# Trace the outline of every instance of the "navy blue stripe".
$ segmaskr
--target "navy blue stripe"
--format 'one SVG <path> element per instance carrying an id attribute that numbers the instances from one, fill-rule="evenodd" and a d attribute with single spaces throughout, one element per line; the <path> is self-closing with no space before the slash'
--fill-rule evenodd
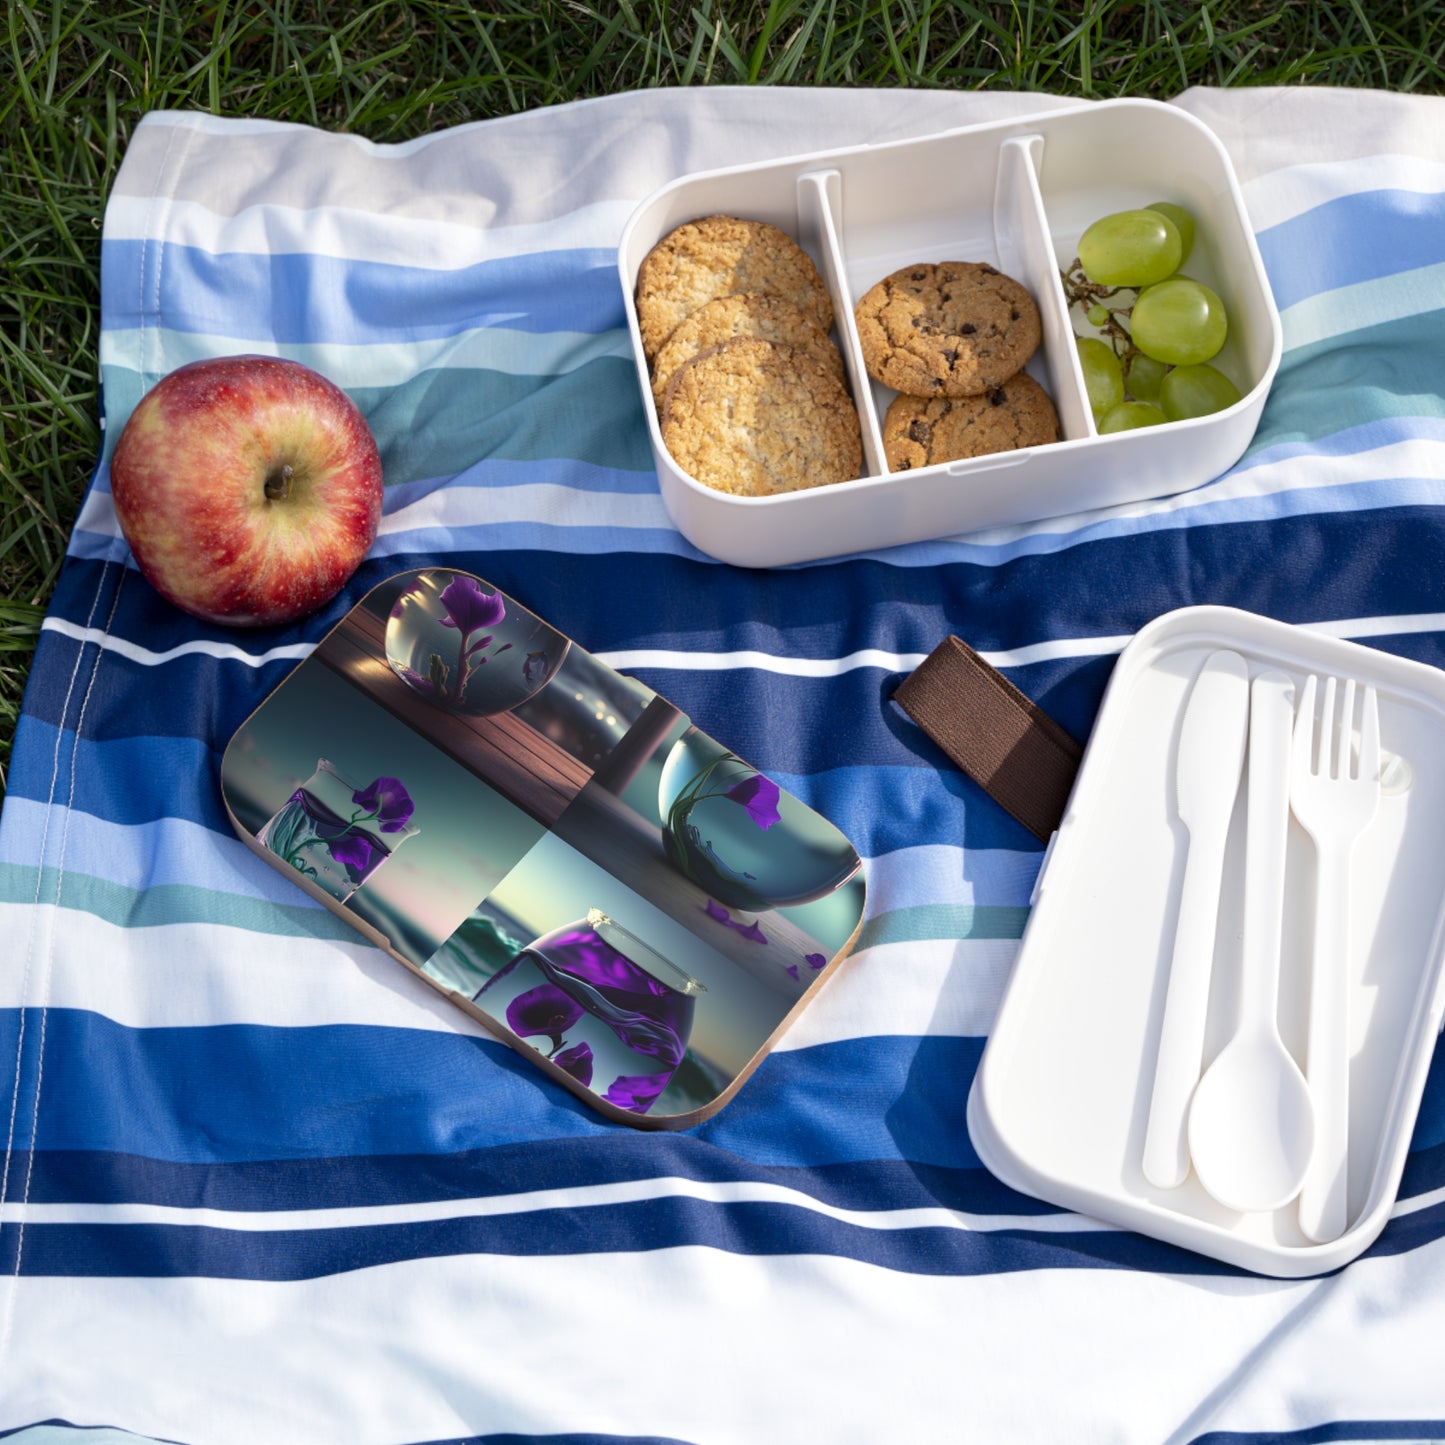
<path id="1" fill-rule="evenodd" d="M 595 652 L 676 646 L 689 650 L 753 649 L 831 658 L 878 643 L 879 615 L 890 621 L 889 645 L 900 652 L 923 654 L 951 631 L 985 651 L 1056 636 L 1065 617 L 1075 637 L 1126 635 L 1171 608 L 1207 602 L 1232 605 L 1290 621 L 1433 612 L 1441 606 L 1435 557 L 1445 543 L 1445 516 L 1435 509 L 1401 509 L 1358 517 L 1340 515 L 1172 532 L 1081 545 L 1056 558 L 1022 558 L 998 570 L 969 565 L 908 570 L 862 560 L 805 570 L 753 574 L 674 557 L 560 556 L 534 552 L 461 553 L 446 560 L 485 576 Z M 904 763 L 914 751 L 913 732 L 883 702 L 900 678 L 868 668 L 827 679 L 797 679 L 759 669 L 639 671 L 639 675 L 758 766 L 790 774 L 874 761 Z M 181 732 L 219 747 L 293 664 L 254 669 L 197 657 L 169 664 L 186 684 L 148 689 L 137 665 L 109 657 L 87 708 L 87 737 Z M 1078 737 L 1087 736 L 1111 659 L 1069 658 L 1014 672 L 1021 685 Z M 176 612 L 133 573 L 127 576 L 115 618 L 114 633 L 160 651 L 216 632 Z M 343 596 L 302 627 L 226 635 L 257 654 L 282 643 L 319 638 L 370 586 L 433 557 L 368 561 Z M 77 643 L 46 632 L 25 702 L 28 714 L 59 722 Z M 80 625 L 90 619 L 101 563 L 68 561 L 56 595 L 59 614 Z M 1437 665 L 1445 661 L 1445 636 L 1431 635 L 1380 643 Z M 116 568 L 103 580 L 103 621 Z M 684 615 L 675 599 L 690 598 Z"/>
<path id="2" fill-rule="evenodd" d="M 690 1445 L 687 1441 L 672 1437 L 601 1434 L 568 1432 L 562 1434 L 524 1435 L 509 1432 L 502 1434 L 490 1434 L 453 1440 L 425 1442 L 425 1445 Z"/>
<path id="3" fill-rule="evenodd" d="M 135 282 L 143 273 L 147 242 L 111 240 L 101 247 L 101 286 L 106 299 L 105 328 L 114 330 L 159 323 L 172 329 L 247 340 L 305 343 L 383 344 L 450 336 L 485 326 L 536 332 L 606 332 L 627 324 L 613 248 L 544 251 L 442 271 L 310 254 L 213 253 L 171 242 L 164 247 L 165 264 L 144 291 Z M 144 296 L 145 315 L 137 309 Z M 153 258 L 162 249 L 151 244 Z"/>
<path id="4" fill-rule="evenodd" d="M 700 1246 L 748 1256 L 817 1255 L 851 1259 L 894 1272 L 938 1276 L 992 1275 L 1039 1269 L 1092 1268 L 1145 1269 L 1176 1274 L 1218 1276 L 1241 1271 L 1134 1234 L 1086 1228 L 1078 1233 L 982 1232 L 943 1227 L 871 1229 L 788 1205 L 749 1202 L 718 1205 L 680 1196 L 609 1206 L 530 1211 L 521 1214 L 320 1230 L 234 1231 L 193 1225 L 28 1224 L 18 1269 L 25 1276 L 209 1277 L 280 1281 L 314 1278 L 409 1260 L 471 1254 L 496 1254 L 514 1257 L 562 1257 Z M 0 1271 L 16 1272 L 15 1230 L 0 1236 Z"/>
<path id="5" fill-rule="evenodd" d="M 452 1440 L 425 1442 L 425 1445 L 689 1445 L 689 1442 L 676 1437 L 582 1433 L 569 1432 L 560 1434 L 526 1435 L 509 1432 L 500 1434 L 491 1433 Z"/>
<path id="6" fill-rule="evenodd" d="M 416 1445 L 691 1445 L 678 1437 L 603 1434 L 570 1432 L 525 1435 L 512 1432 L 506 1432 L 421 1442 Z M 47 1429 L 69 1430 L 77 1433 L 110 1430 L 140 1445 L 186 1445 L 175 1437 L 140 1436 L 122 1426 L 94 1423 L 78 1424 L 55 1416 L 10 1428 L 0 1429 L 0 1439 L 14 1439 L 32 1431 Z"/>
<path id="7" fill-rule="evenodd" d="M 137 662 L 115 650 L 106 650 L 100 673 L 87 701 L 81 735 L 93 743 L 151 737 L 223 745 L 250 712 L 296 668 L 300 658 L 278 658 L 259 667 L 201 653 L 186 654 L 161 664 Z M 70 682 L 78 659 L 88 674 L 97 654 L 95 642 L 82 642 L 57 630 L 41 633 L 42 667 L 33 674 L 25 711 L 35 722 L 75 727 L 79 700 Z"/>
<path id="8" fill-rule="evenodd" d="M 978 796 L 946 765 L 944 756 L 891 699 L 905 672 L 860 668 L 832 678 L 808 678 L 744 668 L 715 674 L 686 669 L 633 668 L 632 673 L 697 716 L 707 716 L 709 730 L 753 762 L 787 777 L 837 768 L 916 768 L 921 774 L 942 770 L 937 786 L 968 800 Z M 221 751 L 237 727 L 298 664 L 285 659 L 254 668 L 198 654 L 177 658 L 159 669 L 109 653 L 86 708 L 84 735 L 89 741 L 161 738 L 201 741 L 214 753 Z M 1008 676 L 1080 741 L 1087 739 L 1117 657 L 1113 653 L 1091 657 L 1064 657 L 1007 669 Z M 69 688 L 70 673 L 83 645 L 60 633 L 43 634 L 45 665 L 34 674 L 25 719 L 41 744 L 38 758 L 21 757 L 11 783 L 19 796 L 36 797 L 35 788 L 48 786 L 54 738 L 49 729 L 65 716 L 74 724 L 79 692 Z M 1364 639 L 1364 644 L 1437 667 L 1445 660 L 1445 633 L 1423 632 Z M 177 778 L 172 813 L 189 817 L 186 780 Z M 799 726 L 822 715 L 848 719 L 846 727 Z M 916 843 L 938 819 L 922 818 L 909 825 Z M 993 846 L 1014 846 L 1010 835 L 1001 835 Z M 85 648 L 86 678 L 96 650 Z M 208 809 L 198 822 L 216 817 Z M 62 712 L 69 691 L 69 713 Z"/>
<path id="9" fill-rule="evenodd" d="M 460 554 L 454 562 L 480 572 L 597 651 L 638 646 L 806 648 L 816 656 L 845 653 L 874 640 L 856 599 L 868 595 L 897 617 L 898 645 L 921 654 L 951 631 L 986 649 L 1010 643 L 1033 622 L 1048 636 L 1044 595 L 1087 636 L 1126 633 L 1173 606 L 1206 601 L 1228 602 L 1289 620 L 1434 611 L 1439 605 L 1436 553 L 1444 519 L 1435 510 L 1405 509 L 1372 515 L 1231 526 L 1082 545 L 1063 558 L 1023 558 L 1002 568 L 901 569 L 866 561 L 758 575 L 667 557 L 638 568 L 618 556 L 558 558 L 536 553 Z M 862 668 L 831 679 L 796 679 L 755 668 L 717 672 L 644 670 L 638 673 L 715 736 L 767 771 L 789 778 L 876 763 L 913 770 L 909 810 L 876 819 L 857 795 L 823 807 L 867 852 L 876 853 L 957 825 L 947 792 L 970 805 L 971 846 L 1031 847 L 1028 839 L 951 768 L 936 773 L 942 758 L 887 699 L 900 676 Z M 117 821 L 141 821 L 173 813 L 227 832 L 212 783 L 216 759 L 234 730 L 291 668 L 289 662 L 253 669 L 199 659 L 173 664 L 192 684 L 150 688 L 140 666 L 108 655 L 93 688 L 70 686 L 76 642 L 48 632 L 30 682 L 22 730 L 38 720 L 74 722 L 84 697 L 86 737 L 180 734 L 199 741 L 174 754 L 137 749 L 130 771 L 81 759 L 87 810 Z M 1015 671 L 1019 684 L 1079 739 L 1087 737 L 1113 658 L 1073 658 Z M 121 594 L 116 630 L 162 648 L 211 632 L 179 615 L 132 574 Z M 304 628 L 237 637 L 257 650 L 302 636 L 318 637 L 373 583 L 428 558 L 369 563 L 346 596 Z M 99 580 L 103 621 L 118 568 L 71 561 L 64 570 L 59 598 L 68 615 L 85 622 Z M 10 785 L 24 797 L 48 797 L 54 738 L 17 749 Z M 1427 633 L 1374 643 L 1436 665 L 1445 660 L 1445 637 Z M 675 617 L 675 597 L 691 596 L 689 632 L 658 628 Z M 1308 561 L 1312 582 L 1276 567 L 1281 555 Z M 88 647 L 81 672 L 87 680 L 96 649 Z"/>
<path id="10" fill-rule="evenodd" d="M 682 1133 L 614 1133 L 595 1138 L 552 1139 L 443 1153 L 184 1163 L 113 1152 L 60 1150 L 15 1151 L 11 1164 L 11 1177 L 27 1179 L 30 1199 L 37 1204 L 144 1204 L 234 1211 L 315 1209 L 408 1204 L 481 1198 L 540 1190 L 587 1187 L 662 1178 L 680 1178 L 702 1183 L 767 1183 L 801 1194 L 826 1205 L 849 1210 L 943 1207 L 977 1215 L 1057 1214 L 1053 1205 L 1013 1191 L 981 1167 L 946 1167 L 889 1158 L 807 1166 L 768 1165 L 710 1140 L 705 1128 Z M 1418 1129 L 1416 1146 L 1408 1156 L 1399 1192 L 1403 1202 L 1445 1186 L 1445 1144 L 1421 1148 Z M 957 1079 L 954 1086 L 967 1095 L 968 1083 Z M 1444 1065 L 1432 1077 L 1445 1080 Z"/>
<path id="11" fill-rule="evenodd" d="M 1189 1276 L 1242 1276 L 1248 1272 L 1127 1231 L 1098 1229 L 977 1231 L 943 1226 L 872 1228 L 788 1204 L 757 1202 L 712 1203 L 678 1195 L 616 1204 L 525 1211 L 521 1213 L 334 1228 L 248 1231 L 189 1225 L 28 1223 L 17 1263 L 18 1229 L 0 1232 L 0 1270 L 32 1277 L 210 1277 L 276 1281 L 309 1279 L 411 1260 L 477 1254 L 551 1258 L 699 1246 L 753 1257 L 814 1255 L 851 1259 L 893 1272 L 953 1277 L 1065 1269 L 1128 1269 Z M 1367 1255 L 1393 1255 L 1441 1238 L 1445 1221 L 1436 1217 L 1428 1232 L 1410 1216 L 1392 1223 Z"/>
<path id="12" fill-rule="evenodd" d="M 236 1211 L 314 1209 L 413 1204 L 671 1178 L 704 1183 L 763 1183 L 786 1189 L 826 1205 L 847 1210 L 946 1208 L 979 1215 L 1045 1215 L 1059 1213 L 1053 1206 L 1012 1191 L 982 1168 L 950 1168 L 891 1159 L 792 1167 L 761 1164 L 708 1141 L 697 1133 L 629 1133 L 603 1137 L 551 1140 L 433 1154 L 187 1163 L 114 1153 L 47 1150 L 12 1155 L 11 1178 L 26 1178 L 32 1203 L 118 1204 L 129 1203 Z"/>
<path id="13" fill-rule="evenodd" d="M 1367 1257 L 1388 1257 L 1406 1253 L 1433 1243 L 1445 1236 L 1445 1202 L 1418 1209 L 1393 1217 L 1385 1230 L 1367 1252 Z"/>
<path id="14" fill-rule="evenodd" d="M 1428 1075 L 1426 1089 L 1402 1175 L 1399 1197 L 1407 1199 L 1445 1189 L 1445 1123 L 1445 1111 L 1440 1096 L 1445 1093 L 1445 1063 L 1437 1062 Z"/>
<path id="15" fill-rule="evenodd" d="M 1414 1144 L 1417 1149 L 1432 1149 L 1441 1146 L 1440 1160 L 1435 1173 L 1418 1183 L 1412 1192 L 1425 1192 L 1436 1187 L 1445 1186 L 1445 1048 L 1437 1048 L 1432 1058 L 1432 1066 L 1427 1076 L 1414 1135 Z"/>
<path id="16" fill-rule="evenodd" d="M 1277 304 L 1281 309 L 1323 292 L 1445 261 L 1445 194 L 1396 190 L 1374 190 L 1337 197 L 1258 234 L 1257 240 Z"/>
<path id="17" fill-rule="evenodd" d="M 318 641 L 369 589 L 408 567 L 427 563 L 395 562 L 390 558 L 368 558 L 334 599 L 301 622 L 290 626 L 227 628 L 203 622 L 164 601 L 134 568 L 113 562 L 69 556 L 61 569 L 49 615 L 78 627 L 95 628 L 154 653 L 164 653 L 182 645 L 200 642 L 225 644 L 258 658 L 276 647 Z M 63 639 L 57 632 L 42 631 L 41 648 Z M 47 662 L 44 671 L 69 673 L 64 660 Z"/>
<path id="18" fill-rule="evenodd" d="M 1235 606 L 1292 622 L 1439 611 L 1437 552 L 1445 542 L 1445 514 L 1435 507 L 1404 507 L 1172 530 L 1081 543 L 1060 554 L 1021 557 L 996 568 L 967 563 L 913 569 L 862 558 L 809 568 L 760 571 L 723 567 L 680 556 L 627 554 L 581 555 L 524 550 L 460 551 L 447 556 L 403 554 L 369 560 L 337 601 L 299 627 L 223 635 L 257 653 L 283 642 L 319 638 L 367 588 L 411 567 L 450 565 L 477 572 L 594 651 L 676 647 L 690 651 L 750 649 L 831 659 L 881 642 L 902 653 L 926 653 L 950 630 L 984 651 L 1005 650 L 1059 636 L 1084 638 L 1126 635 L 1172 608 L 1205 603 Z M 129 575 L 116 612 L 115 634 L 156 650 L 218 633 L 165 605 L 135 574 Z M 78 625 L 90 619 L 99 563 L 70 559 L 57 589 L 57 614 Z M 739 674 L 727 673 L 719 687 L 731 695 Z M 682 680 L 704 687 L 707 676 L 694 673 Z"/>
<path id="19" fill-rule="evenodd" d="M 526 1435 L 509 1432 L 500 1434 L 493 1433 L 450 1440 L 425 1442 L 425 1445 L 691 1445 L 678 1437 L 602 1434 L 569 1432 L 560 1434 Z"/>
<path id="20" fill-rule="evenodd" d="M 1211 1431 L 1193 1438 L 1189 1445 L 1326 1445 L 1330 1442 L 1387 1441 L 1406 1441 L 1413 1445 L 1445 1439 L 1445 1416 L 1433 1419 L 1363 1420 L 1344 1420 L 1286 1431 L 1243 1432 L 1235 1431 Z"/>

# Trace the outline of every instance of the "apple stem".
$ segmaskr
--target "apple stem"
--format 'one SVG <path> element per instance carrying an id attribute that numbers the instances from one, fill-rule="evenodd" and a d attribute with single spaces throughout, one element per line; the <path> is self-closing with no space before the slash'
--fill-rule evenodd
<path id="1" fill-rule="evenodd" d="M 273 472 L 267 477 L 264 487 L 265 496 L 270 500 L 285 500 L 289 495 L 294 468 L 289 464 L 283 464 L 278 472 Z"/>

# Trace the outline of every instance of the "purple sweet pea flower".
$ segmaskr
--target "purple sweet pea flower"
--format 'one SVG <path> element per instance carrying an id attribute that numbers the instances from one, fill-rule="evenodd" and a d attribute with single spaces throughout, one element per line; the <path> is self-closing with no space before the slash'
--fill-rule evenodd
<path id="1" fill-rule="evenodd" d="M 485 593 L 475 578 L 459 574 L 441 591 L 440 598 L 447 613 L 441 625 L 457 629 L 466 636 L 481 629 L 498 625 L 505 618 L 505 606 L 501 593 Z"/>
<path id="2" fill-rule="evenodd" d="M 554 1055 L 552 1061 L 584 1086 L 590 1086 L 592 1080 L 594 1060 L 593 1052 L 589 1044 L 583 1041 Z"/>
<path id="3" fill-rule="evenodd" d="M 368 786 L 353 793 L 352 801 L 378 822 L 382 832 L 391 833 L 401 831 L 411 819 L 414 811 L 414 803 L 403 784 L 396 778 L 383 776 L 377 778 Z"/>
<path id="4" fill-rule="evenodd" d="M 777 805 L 780 797 L 780 790 L 776 784 L 762 774 L 754 774 L 727 788 L 725 796 L 743 806 L 758 827 L 765 831 L 780 821 Z"/>
<path id="5" fill-rule="evenodd" d="M 364 875 L 371 863 L 374 848 L 371 842 L 364 834 L 349 831 L 338 838 L 327 841 L 327 846 L 333 859 L 358 875 Z"/>
<path id="6" fill-rule="evenodd" d="M 788 965 L 784 970 L 789 976 L 795 980 L 799 980 L 800 976 L 798 967 L 795 965 Z"/>
<path id="7" fill-rule="evenodd" d="M 552 1039 L 552 1053 L 560 1049 L 565 1034 L 582 1016 L 583 1008 L 559 988 L 550 984 L 542 984 L 517 996 L 506 1007 L 506 1022 L 513 1032 L 523 1038 L 544 1035 Z"/>
<path id="8" fill-rule="evenodd" d="M 669 1082 L 672 1070 L 664 1072 L 650 1075 L 620 1076 L 614 1080 L 603 1096 L 609 1102 L 631 1112 L 646 1113 Z"/>
<path id="9" fill-rule="evenodd" d="M 816 970 L 820 970 L 826 966 L 827 960 L 826 956 L 820 953 L 810 953 L 805 955 L 805 960 L 811 969 Z"/>

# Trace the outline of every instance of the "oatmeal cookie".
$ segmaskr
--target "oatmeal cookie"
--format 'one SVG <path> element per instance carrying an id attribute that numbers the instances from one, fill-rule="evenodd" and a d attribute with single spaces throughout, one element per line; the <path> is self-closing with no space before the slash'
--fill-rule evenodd
<path id="1" fill-rule="evenodd" d="M 769 223 L 717 215 L 682 224 L 662 239 L 644 259 L 638 271 L 636 290 L 638 321 L 645 352 L 650 362 L 677 326 L 690 314 L 717 297 L 739 292 L 764 291 L 780 294 L 813 316 L 826 333 L 834 321 L 832 302 L 812 260 L 793 239 Z"/>
<path id="2" fill-rule="evenodd" d="M 668 387 L 662 419 L 662 437 L 678 466 L 701 483 L 736 496 L 762 496 L 818 486 L 858 476 L 862 460 L 859 419 L 847 390 L 828 368 L 804 351 L 746 335 L 723 342 L 680 366 Z"/>
<path id="3" fill-rule="evenodd" d="M 738 336 L 749 335 L 803 350 L 816 357 L 842 382 L 845 373 L 841 353 L 815 318 L 785 297 L 769 292 L 744 292 L 712 299 L 682 321 L 659 350 L 653 365 L 652 387 L 655 404 L 661 409 L 668 384 L 678 367 L 707 349 Z"/>
<path id="4" fill-rule="evenodd" d="M 1027 374 L 1021 373 L 977 397 L 929 399 L 900 394 L 889 406 L 883 425 L 884 450 L 889 471 L 903 471 L 945 462 L 1058 441 L 1059 429 L 1055 407 L 1046 392 Z"/>
<path id="5" fill-rule="evenodd" d="M 982 395 L 1021 370 L 1040 344 L 1041 326 L 1037 305 L 1024 286 L 989 265 L 961 261 L 903 267 L 873 286 L 859 301 L 854 312 L 868 375 L 901 393 L 921 397 Z"/>

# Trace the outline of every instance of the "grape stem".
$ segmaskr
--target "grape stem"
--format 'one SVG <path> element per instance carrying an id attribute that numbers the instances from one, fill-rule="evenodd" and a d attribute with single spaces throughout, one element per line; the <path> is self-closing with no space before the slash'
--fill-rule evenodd
<path id="1" fill-rule="evenodd" d="M 1069 268 L 1059 273 L 1070 309 L 1076 306 L 1086 315 L 1096 307 L 1106 312 L 1106 319 L 1099 323 L 1090 322 L 1107 340 L 1124 365 L 1138 352 L 1125 322 L 1131 314 L 1138 293 L 1135 288 L 1103 285 L 1089 280 L 1076 256 Z M 1128 305 L 1110 304 L 1120 293 L 1127 293 Z"/>

